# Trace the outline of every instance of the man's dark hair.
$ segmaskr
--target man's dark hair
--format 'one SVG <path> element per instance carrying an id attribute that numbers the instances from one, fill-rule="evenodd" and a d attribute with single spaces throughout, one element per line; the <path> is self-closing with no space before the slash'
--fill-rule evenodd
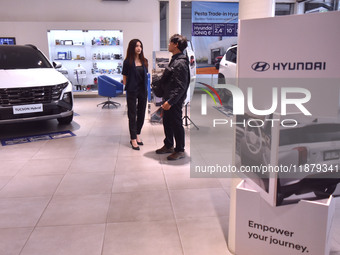
<path id="1" fill-rule="evenodd" d="M 187 38 L 184 36 L 177 34 L 173 35 L 170 39 L 170 42 L 172 42 L 176 44 L 178 43 L 178 48 L 182 53 L 185 50 L 188 44 L 187 42 Z"/>

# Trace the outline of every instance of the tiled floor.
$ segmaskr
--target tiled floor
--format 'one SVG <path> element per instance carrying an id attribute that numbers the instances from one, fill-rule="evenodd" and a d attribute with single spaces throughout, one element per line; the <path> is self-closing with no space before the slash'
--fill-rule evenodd
<path id="1" fill-rule="evenodd" d="M 72 125 L 64 127 L 58 126 L 56 121 L 52 121 L 19 125 L 8 125 L 0 127 L 1 137 L 17 137 L 64 130 L 71 130 L 75 137 L 0 147 L 0 254 L 9 255 L 48 255 L 80 255 L 137 254 L 146 255 L 172 254 L 176 255 L 185 254 L 228 254 L 225 233 L 227 233 L 229 196 L 228 181 L 212 179 L 190 179 L 189 172 L 190 140 L 187 134 L 187 151 L 188 157 L 180 162 L 170 163 L 165 160 L 166 155 L 156 155 L 153 151 L 162 145 L 163 135 L 162 125 L 145 122 L 142 137 L 145 145 L 138 151 L 132 150 L 130 146 L 125 103 L 124 98 L 117 98 L 123 105 L 117 109 L 102 109 L 96 106 L 103 98 L 75 98 L 75 117 Z"/>
<path id="2" fill-rule="evenodd" d="M 155 155 L 154 150 L 162 146 L 163 130 L 161 125 L 145 122 L 142 137 L 145 144 L 139 152 L 130 148 L 125 102 L 124 98 L 116 98 L 123 105 L 117 109 L 102 109 L 96 105 L 104 100 L 101 98 L 75 98 L 75 111 L 77 115 L 71 125 L 59 126 L 56 121 L 52 121 L 0 126 L 0 138 L 17 137 L 70 129 L 77 136 L 73 137 L 0 147 L 0 255 L 101 255 L 124 254 L 139 255 L 172 255 L 224 255 L 229 254 L 227 246 L 230 179 L 198 178 L 190 178 L 190 141 L 189 136 L 190 132 L 200 132 L 186 127 L 187 137 L 187 158 L 176 162 L 168 162 L 165 155 Z M 333 227 L 332 250 L 340 250 L 339 228 Z M 338 205 L 335 222 L 340 222 Z"/>

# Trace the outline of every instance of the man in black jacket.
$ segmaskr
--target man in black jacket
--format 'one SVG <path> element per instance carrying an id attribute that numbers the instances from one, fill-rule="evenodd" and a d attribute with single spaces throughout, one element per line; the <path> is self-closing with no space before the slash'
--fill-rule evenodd
<path id="1" fill-rule="evenodd" d="M 168 66 L 164 72 L 161 81 L 164 92 L 162 108 L 164 109 L 163 121 L 164 133 L 165 133 L 164 146 L 156 151 L 157 154 L 173 153 L 166 158 L 169 160 L 176 160 L 185 157 L 184 149 L 185 145 L 185 133 L 182 122 L 182 110 L 190 80 L 189 61 L 187 57 L 183 52 L 187 46 L 187 39 L 179 34 L 175 34 L 170 38 L 170 42 L 167 49 L 173 54 L 172 58 Z M 174 149 L 174 138 L 177 146 Z"/>

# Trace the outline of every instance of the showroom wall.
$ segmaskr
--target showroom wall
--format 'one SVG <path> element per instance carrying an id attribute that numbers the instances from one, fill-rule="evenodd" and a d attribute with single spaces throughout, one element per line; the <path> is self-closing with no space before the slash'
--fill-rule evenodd
<path id="1" fill-rule="evenodd" d="M 129 39 L 138 38 L 142 40 L 144 44 L 144 48 L 147 58 L 152 59 L 152 50 L 159 49 L 159 0 L 131 0 L 127 2 L 120 2 L 96 0 L 32 0 L 28 1 L 16 0 L 1 2 L 0 15 L 0 37 L 16 37 L 17 44 L 33 44 L 37 46 L 48 56 L 48 52 L 47 31 L 51 29 L 85 29 L 94 30 L 103 29 L 112 30 L 119 29 L 123 30 L 124 36 L 124 53 L 125 53 Z"/>
<path id="2" fill-rule="evenodd" d="M 11 0 L 9 1 L 1 1 L 0 16 L 0 37 L 16 37 L 17 44 L 26 44 L 30 43 L 36 45 L 48 56 L 48 52 L 47 31 L 57 29 L 81 29 L 96 30 L 101 29 L 114 30 L 119 29 L 123 30 L 124 36 L 123 46 L 125 53 L 129 39 L 138 38 L 142 40 L 144 44 L 145 56 L 152 61 L 152 50 L 160 50 L 160 25 L 159 0 L 130 0 L 126 2 L 122 1 L 86 0 L 31 0 L 27 1 L 21 0 Z M 236 2 L 239 0 L 204 0 L 215 2 Z M 282 0 L 279 2 L 294 2 L 294 0 Z"/>

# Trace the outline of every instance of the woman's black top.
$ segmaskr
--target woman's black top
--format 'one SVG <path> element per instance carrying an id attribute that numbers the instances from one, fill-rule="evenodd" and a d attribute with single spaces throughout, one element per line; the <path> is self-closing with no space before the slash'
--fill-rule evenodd
<path id="1" fill-rule="evenodd" d="M 147 70 L 143 62 L 142 66 L 136 67 L 134 60 L 131 66 L 129 62 L 126 58 L 123 63 L 123 67 L 122 74 L 126 76 L 127 80 L 125 85 L 125 89 L 127 92 L 138 91 L 139 89 L 140 84 L 144 85 L 145 90 L 147 90 L 148 83 Z"/>
<path id="2" fill-rule="evenodd" d="M 136 78 L 138 86 L 138 89 L 146 89 L 144 85 L 144 78 L 145 80 L 144 73 L 144 67 L 142 66 L 136 66 Z"/>

